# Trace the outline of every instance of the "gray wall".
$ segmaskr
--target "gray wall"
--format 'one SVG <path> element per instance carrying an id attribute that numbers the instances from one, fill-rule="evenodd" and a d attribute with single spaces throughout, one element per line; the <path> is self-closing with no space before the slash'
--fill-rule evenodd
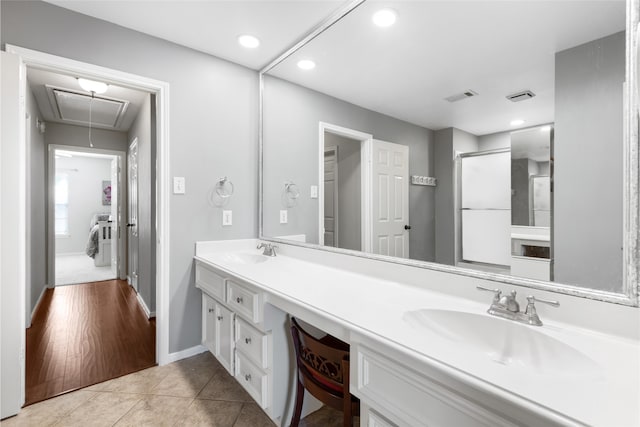
<path id="1" fill-rule="evenodd" d="M 48 122 L 46 126 L 46 131 L 44 135 L 46 145 L 65 145 L 77 147 L 89 148 L 88 133 L 88 128 L 77 126 L 58 123 Z M 92 131 L 92 142 L 95 148 L 109 150 L 126 152 L 127 144 L 127 135 L 123 132 L 112 131 L 94 128 Z"/>
<path id="2" fill-rule="evenodd" d="M 507 131 L 503 132 L 499 132 L 491 134 L 483 135 L 478 137 L 478 151 L 485 151 L 489 150 L 506 148 L 510 148 L 511 144 L 511 131 Z"/>
<path id="3" fill-rule="evenodd" d="M 511 187 L 512 191 L 511 200 L 511 225 L 529 226 L 529 164 L 530 160 L 526 158 L 520 159 L 511 159 Z"/>
<path id="4" fill-rule="evenodd" d="M 361 163 L 360 142 L 333 134 L 325 132 L 325 147 L 338 146 L 338 226 L 339 234 L 338 247 L 355 250 L 361 250 L 361 228 L 362 224 L 361 217 Z"/>
<path id="5" fill-rule="evenodd" d="M 447 128 L 435 132 L 435 176 L 437 180 L 435 191 L 435 261 L 442 264 L 455 265 L 456 259 L 460 258 L 461 254 L 456 254 L 456 248 L 455 241 L 460 232 L 456 219 L 455 208 L 456 204 L 455 171 L 455 161 L 457 154 L 461 153 L 478 151 L 478 138 L 474 135 L 455 128 Z"/>
<path id="6" fill-rule="evenodd" d="M 395 119 L 273 77 L 266 76 L 264 88 L 264 235 L 271 236 L 306 234 L 308 242 L 318 243 L 318 200 L 309 198 L 309 186 L 318 184 L 318 142 L 319 122 L 325 122 L 371 134 L 377 139 L 409 146 L 409 175 L 432 175 L 433 165 L 433 131 Z M 410 235 L 410 254 L 413 259 L 434 260 L 434 191 L 432 187 L 409 186 L 409 217 L 412 228 Z M 290 179 L 300 186 L 301 194 L 296 207 L 289 209 L 289 224 L 279 224 L 278 212 L 282 209 L 281 196 L 284 183 Z"/>
<path id="7" fill-rule="evenodd" d="M 556 54 L 555 92 L 554 187 L 553 241 L 554 251 L 554 281 L 618 292 L 622 292 L 622 192 L 623 84 L 625 77 L 625 33 L 621 32 L 610 36 L 560 52 Z"/>
<path id="8" fill-rule="evenodd" d="M 1 42 L 20 46 L 164 81 L 170 83 L 169 114 L 170 144 L 169 161 L 170 175 L 186 177 L 186 195 L 172 195 L 170 199 L 169 318 L 169 351 L 174 352 L 198 345 L 201 340 L 201 295 L 194 285 L 193 257 L 195 241 L 257 237 L 257 151 L 258 77 L 254 71 L 175 44 L 42 2 L 1 1 Z M 217 178 L 228 175 L 235 185 L 235 194 L 225 209 L 234 209 L 233 226 L 223 228 L 221 224 L 222 210 L 208 204 L 208 194 Z"/>
<path id="9" fill-rule="evenodd" d="M 152 249 L 155 245 L 155 204 L 151 197 L 155 194 L 155 152 L 152 153 L 152 148 L 155 144 L 151 132 L 152 115 L 151 104 L 151 95 L 147 95 L 134 122 L 131 127 L 128 134 L 128 145 L 137 137 L 138 141 L 138 292 L 151 312 L 155 312 L 155 272 L 156 264 L 155 259 L 152 255 Z M 130 272 L 130 268 L 126 271 Z"/>
<path id="10" fill-rule="evenodd" d="M 26 309 L 28 313 L 32 312 L 46 284 L 47 265 L 46 254 L 46 231 L 45 227 L 46 221 L 45 210 L 46 154 L 44 139 L 44 135 L 40 133 L 36 127 L 36 120 L 42 118 L 35 99 L 29 86 L 27 84 L 26 103 L 26 110 L 30 118 L 30 128 L 28 133 L 27 166 L 27 220 L 28 229 L 27 242 L 27 250 Z"/>

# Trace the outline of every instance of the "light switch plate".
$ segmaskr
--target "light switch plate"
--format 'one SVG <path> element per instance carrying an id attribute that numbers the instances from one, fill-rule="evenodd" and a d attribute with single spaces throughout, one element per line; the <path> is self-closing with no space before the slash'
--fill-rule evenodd
<path id="1" fill-rule="evenodd" d="M 288 211 L 286 210 L 280 210 L 280 223 L 282 224 L 286 224 L 288 221 Z"/>
<path id="2" fill-rule="evenodd" d="M 176 194 L 185 194 L 185 178 L 183 177 L 174 177 L 173 180 L 173 193 Z"/>
<path id="3" fill-rule="evenodd" d="M 225 226 L 231 226 L 232 224 L 232 210 L 223 210 L 222 213 L 222 225 Z"/>
<path id="4" fill-rule="evenodd" d="M 310 188 L 310 197 L 313 199 L 317 199 L 318 197 L 318 186 L 316 185 L 312 185 Z"/>

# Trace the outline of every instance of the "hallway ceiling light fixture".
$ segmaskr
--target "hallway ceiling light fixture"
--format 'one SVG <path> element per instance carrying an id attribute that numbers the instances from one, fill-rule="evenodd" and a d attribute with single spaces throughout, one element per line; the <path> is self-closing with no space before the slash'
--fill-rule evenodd
<path id="1" fill-rule="evenodd" d="M 300 69 L 307 70 L 311 70 L 311 69 L 315 68 L 316 64 L 312 60 L 304 59 L 305 60 L 300 60 L 297 64 L 297 65 Z"/>
<path id="2" fill-rule="evenodd" d="M 525 123 L 525 121 L 521 119 L 515 119 L 510 122 L 511 127 L 512 126 L 519 126 Z"/>
<path id="3" fill-rule="evenodd" d="M 91 98 L 89 102 L 89 133 L 88 137 L 89 141 L 89 147 L 93 148 L 94 146 L 92 142 L 92 110 L 93 100 L 96 94 L 101 94 L 107 91 L 107 84 L 102 82 L 94 81 L 82 78 L 78 78 L 78 82 L 81 88 L 91 93 Z"/>
<path id="4" fill-rule="evenodd" d="M 78 78 L 78 82 L 81 88 L 86 91 L 90 92 L 93 94 L 101 94 L 106 92 L 108 85 L 102 82 L 94 81 L 82 78 Z"/>
<path id="5" fill-rule="evenodd" d="M 252 49 L 257 48 L 260 44 L 260 40 L 257 38 L 251 35 L 246 35 L 246 34 L 238 37 L 238 43 L 242 46 L 246 48 Z"/>
<path id="6" fill-rule="evenodd" d="M 388 27 L 393 25 L 396 21 L 397 17 L 397 13 L 392 9 L 385 8 L 378 11 L 372 16 L 372 20 L 374 24 L 380 27 Z"/>

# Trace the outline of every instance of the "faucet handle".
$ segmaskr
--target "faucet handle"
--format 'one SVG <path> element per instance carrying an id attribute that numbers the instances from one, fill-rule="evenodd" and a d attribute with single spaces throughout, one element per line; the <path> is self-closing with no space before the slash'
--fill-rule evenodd
<path id="1" fill-rule="evenodd" d="M 496 288 L 494 289 L 489 288 L 478 285 L 477 284 L 476 289 L 484 291 L 493 292 L 494 294 L 494 302 L 498 302 L 500 299 L 502 292 L 501 290 Z"/>
<path id="2" fill-rule="evenodd" d="M 528 307 L 534 305 L 536 301 L 537 302 L 541 302 L 550 305 L 554 307 L 559 307 L 560 305 L 561 304 L 557 301 L 553 300 L 542 299 L 538 297 L 532 296 L 534 295 L 530 295 L 526 297 L 526 298 L 528 302 Z"/>

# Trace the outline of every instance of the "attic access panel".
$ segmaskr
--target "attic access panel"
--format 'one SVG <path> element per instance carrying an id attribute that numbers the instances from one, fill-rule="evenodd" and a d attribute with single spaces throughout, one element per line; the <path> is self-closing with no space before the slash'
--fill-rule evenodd
<path id="1" fill-rule="evenodd" d="M 129 104 L 128 101 L 107 98 L 96 96 L 93 98 L 89 95 L 58 88 L 47 86 L 48 91 L 54 107 L 54 111 L 60 120 L 74 124 L 89 125 L 89 109 L 91 106 L 91 122 L 92 126 L 110 129 L 116 129 L 123 117 Z"/>

